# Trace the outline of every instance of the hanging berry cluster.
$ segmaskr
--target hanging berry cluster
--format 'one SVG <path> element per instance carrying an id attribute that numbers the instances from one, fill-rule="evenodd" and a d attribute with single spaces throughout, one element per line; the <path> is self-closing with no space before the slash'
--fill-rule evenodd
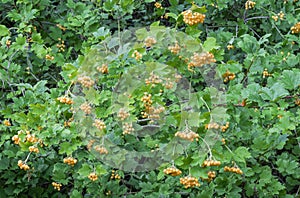
<path id="1" fill-rule="evenodd" d="M 98 145 L 94 147 L 95 150 L 101 154 L 108 154 L 108 150 L 103 146 L 100 146 Z"/>
<path id="2" fill-rule="evenodd" d="M 163 170 L 164 174 L 170 175 L 173 176 L 177 176 L 181 174 L 182 172 L 182 171 L 173 166 L 171 167 L 169 167 Z"/>
<path id="3" fill-rule="evenodd" d="M 194 141 L 194 138 L 197 142 L 199 139 L 198 140 L 199 136 L 197 133 L 196 133 L 190 130 L 188 131 L 184 130 L 186 131 L 181 132 L 183 131 L 179 131 L 175 133 L 175 136 L 189 141 Z"/>
<path id="4" fill-rule="evenodd" d="M 123 135 L 131 134 L 134 130 L 132 123 L 124 123 L 123 128 L 122 126 L 123 130 Z"/>
<path id="5" fill-rule="evenodd" d="M 19 160 L 18 163 L 19 168 L 25 170 L 26 171 L 30 169 L 30 167 L 25 163 L 21 160 Z"/>
<path id="6" fill-rule="evenodd" d="M 292 34 L 296 34 L 300 32 L 300 22 L 297 23 L 293 26 L 291 28 L 291 32 Z"/>
<path id="7" fill-rule="evenodd" d="M 195 25 L 201 23 L 203 23 L 205 18 L 205 15 L 197 12 L 193 12 L 192 10 L 187 10 L 183 12 L 182 11 L 183 19 L 183 20 L 186 24 L 191 25 Z"/>
<path id="8" fill-rule="evenodd" d="M 39 153 L 39 149 L 38 148 L 34 146 L 30 146 L 29 149 L 30 152 Z"/>
<path id="9" fill-rule="evenodd" d="M 88 178 L 92 181 L 96 181 L 98 178 L 97 174 L 94 172 L 92 174 L 91 172 L 88 176 Z"/>
<path id="10" fill-rule="evenodd" d="M 236 167 L 231 167 L 225 166 L 224 169 L 225 172 L 231 172 L 239 174 L 243 174 L 242 170 L 240 168 Z"/>
<path id="11" fill-rule="evenodd" d="M 216 160 L 215 160 L 208 159 L 204 161 L 202 165 L 202 167 L 219 166 L 221 165 L 221 162 Z"/>
<path id="12" fill-rule="evenodd" d="M 103 74 L 107 74 L 108 72 L 108 65 L 106 64 L 102 64 L 102 66 L 101 67 L 97 67 L 97 70 Z"/>
<path id="13" fill-rule="evenodd" d="M 264 69 L 263 74 L 262 72 L 263 78 L 266 78 L 273 75 L 269 73 L 267 69 Z"/>
<path id="14" fill-rule="evenodd" d="M 246 10 L 254 8 L 254 7 L 256 3 L 252 1 L 248 0 L 245 4 L 245 8 Z"/>
<path id="15" fill-rule="evenodd" d="M 191 56 L 191 61 L 188 65 L 188 68 L 191 69 L 193 67 L 200 67 L 206 64 L 208 64 L 215 63 L 216 61 L 213 54 L 208 52 L 201 52 L 203 53 L 198 54 L 200 53 L 194 53 L 192 57 Z"/>
<path id="16" fill-rule="evenodd" d="M 178 44 L 178 42 L 176 41 L 174 46 L 169 46 L 168 49 L 172 52 L 170 53 L 177 54 L 180 52 L 181 48 Z"/>
<path id="17" fill-rule="evenodd" d="M 55 187 L 53 188 L 59 191 L 61 190 L 61 186 L 63 185 L 55 182 L 52 182 L 52 186 Z"/>
<path id="18" fill-rule="evenodd" d="M 156 44 L 156 42 L 157 42 L 155 38 L 151 37 L 147 37 L 144 42 L 144 44 L 147 48 L 152 47 L 152 45 Z"/>
<path id="19" fill-rule="evenodd" d="M 145 81 L 146 85 L 150 85 L 150 83 L 152 87 L 155 87 L 155 83 L 156 84 L 162 83 L 162 79 L 159 79 L 161 78 L 157 75 L 155 75 L 152 71 L 150 74 L 150 77 L 145 79 Z"/>
<path id="20" fill-rule="evenodd" d="M 216 176 L 216 172 L 214 171 L 210 171 L 207 173 L 208 177 L 209 178 L 200 178 L 204 181 L 211 182 Z"/>
<path id="21" fill-rule="evenodd" d="M 224 79 L 224 83 L 226 83 L 234 79 L 235 78 L 235 74 L 227 70 L 222 76 Z"/>
<path id="22" fill-rule="evenodd" d="M 136 58 L 134 59 L 139 60 L 142 58 L 142 54 L 137 51 L 138 50 L 135 50 L 132 55 L 132 58 Z"/>
<path id="23" fill-rule="evenodd" d="M 81 110 L 86 114 L 91 114 L 92 108 L 86 101 L 85 103 L 83 103 L 80 107 Z"/>
<path id="24" fill-rule="evenodd" d="M 129 111 L 128 113 L 124 108 L 121 108 L 118 113 L 117 116 L 121 121 L 122 121 L 129 117 L 130 115 Z"/>
<path id="25" fill-rule="evenodd" d="M 63 159 L 63 163 L 67 164 L 71 166 L 73 166 L 77 163 L 77 159 L 75 159 L 72 157 L 68 157 Z"/>
<path id="26" fill-rule="evenodd" d="M 116 174 L 115 170 L 112 170 L 112 173 L 110 179 L 114 179 L 119 180 L 121 179 L 121 177 L 117 172 Z"/>
<path id="27" fill-rule="evenodd" d="M 74 103 L 72 99 L 65 96 L 61 97 L 58 97 L 57 100 L 62 103 L 64 104 L 68 104 L 69 105 Z"/>
<path id="28" fill-rule="evenodd" d="M 99 119 L 95 119 L 94 124 L 93 122 L 93 126 L 94 126 L 100 130 L 104 130 L 106 127 L 105 123 L 101 120 Z"/>
<path id="29" fill-rule="evenodd" d="M 89 76 L 82 76 L 78 78 L 78 82 L 81 84 L 83 85 L 81 86 L 88 88 L 92 87 L 95 83 L 94 79 L 93 81 Z"/>
<path id="30" fill-rule="evenodd" d="M 198 179 L 195 177 L 189 176 L 187 176 L 183 178 L 180 178 L 180 182 L 183 186 L 184 185 L 185 188 L 189 188 L 198 187 L 200 186 Z"/>
<path id="31" fill-rule="evenodd" d="M 3 123 L 5 126 L 11 126 L 11 124 L 9 120 L 4 120 Z"/>

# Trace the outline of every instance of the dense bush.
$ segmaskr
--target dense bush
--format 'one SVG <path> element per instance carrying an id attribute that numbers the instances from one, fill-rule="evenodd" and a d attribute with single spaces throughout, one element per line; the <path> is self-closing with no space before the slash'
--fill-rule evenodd
<path id="1" fill-rule="evenodd" d="M 277 1 L 198 1 L 182 1 L 174 0 L 158 2 L 151 0 L 142 1 L 124 0 L 95 1 L 1 0 L 0 51 L 0 95 L 1 145 L 0 162 L 0 197 L 298 197 L 300 192 L 300 170 L 299 166 L 300 140 L 299 136 L 300 98 L 299 34 L 300 30 L 299 2 L 295 0 Z"/>

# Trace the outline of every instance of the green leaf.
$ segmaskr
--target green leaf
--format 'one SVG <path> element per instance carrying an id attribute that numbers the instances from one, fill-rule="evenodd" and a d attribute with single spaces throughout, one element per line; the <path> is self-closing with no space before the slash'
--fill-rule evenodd
<path id="1" fill-rule="evenodd" d="M 282 77 L 281 81 L 284 85 L 285 88 L 291 90 L 297 88 L 300 84 L 300 71 L 296 70 L 284 70 L 282 73 Z"/>
<path id="2" fill-rule="evenodd" d="M 247 150 L 249 149 L 245 147 L 239 147 L 232 153 L 234 153 L 233 157 L 236 162 L 241 162 L 245 163 L 245 159 L 249 158 L 251 157 L 251 153 Z"/>
<path id="3" fill-rule="evenodd" d="M 9 34 L 9 29 L 7 28 L 5 27 L 7 26 L 1 25 L 0 26 L 0 36 L 5 36 Z"/>
<path id="4" fill-rule="evenodd" d="M 87 177 L 91 172 L 92 171 L 90 166 L 88 164 L 84 163 L 84 165 L 83 163 L 81 167 L 78 171 L 78 172 L 81 176 L 83 178 Z"/>
<path id="5" fill-rule="evenodd" d="M 262 98 L 265 100 L 275 101 L 280 98 L 285 96 L 289 95 L 289 92 L 285 89 L 281 83 L 276 83 L 270 88 L 263 87 L 261 91 L 259 92 Z"/>
<path id="6" fill-rule="evenodd" d="M 71 143 L 67 142 L 64 142 L 60 144 L 60 147 L 59 154 L 62 154 L 67 153 L 65 154 L 70 155 L 73 151 L 73 147 Z"/>
<path id="7" fill-rule="evenodd" d="M 213 49 L 218 47 L 216 44 L 216 39 L 213 37 L 208 37 L 204 43 L 203 44 L 203 49 L 208 52 L 212 50 Z"/>

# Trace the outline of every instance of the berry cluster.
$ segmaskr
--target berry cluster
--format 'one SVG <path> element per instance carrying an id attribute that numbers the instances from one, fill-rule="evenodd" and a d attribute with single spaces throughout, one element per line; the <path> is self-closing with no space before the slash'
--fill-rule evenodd
<path id="1" fill-rule="evenodd" d="M 272 17 L 276 23 L 278 21 L 278 17 L 281 21 L 282 20 L 284 19 L 284 13 L 282 11 L 276 15 L 272 16 Z"/>
<path id="2" fill-rule="evenodd" d="M 204 181 L 211 182 L 216 176 L 216 172 L 214 171 L 210 171 L 207 173 L 208 177 L 209 178 L 200 178 Z"/>
<path id="3" fill-rule="evenodd" d="M 67 121 L 64 121 L 64 127 L 70 127 L 72 122 L 74 119 L 73 117 L 71 118 Z"/>
<path id="4" fill-rule="evenodd" d="M 183 21 L 187 24 L 189 25 L 193 25 L 201 23 L 203 23 L 205 18 L 205 15 L 197 12 L 194 12 L 194 14 L 191 10 L 187 10 L 183 12 L 182 13 L 183 17 Z"/>
<path id="5" fill-rule="evenodd" d="M 50 61 L 54 60 L 54 56 L 52 56 L 48 54 L 44 57 L 48 60 L 52 60 Z"/>
<path id="6" fill-rule="evenodd" d="M 235 78 L 235 74 L 230 72 L 230 71 L 227 70 L 222 76 L 224 79 L 224 83 L 228 83 L 226 82 L 233 80 Z"/>
<path id="7" fill-rule="evenodd" d="M 199 139 L 199 135 L 196 133 L 190 130 L 188 131 L 184 130 L 186 131 L 181 132 L 181 131 L 176 132 L 175 135 L 175 136 L 186 140 L 193 141 L 194 141 L 194 138 L 197 142 Z"/>
<path id="8" fill-rule="evenodd" d="M 167 89 L 172 89 L 174 85 L 174 83 L 172 82 L 170 78 L 166 78 L 165 80 L 167 81 L 164 83 L 164 87 Z"/>
<path id="9" fill-rule="evenodd" d="M 298 98 L 295 100 L 295 104 L 299 106 L 300 106 L 300 98 Z"/>
<path id="10" fill-rule="evenodd" d="M 227 44 L 227 49 L 230 50 L 234 49 L 234 45 L 230 44 L 228 46 Z"/>
<path id="11" fill-rule="evenodd" d="M 89 141 L 87 145 L 87 149 L 90 151 L 92 147 L 96 140 L 92 139 L 90 140 Z"/>
<path id="12" fill-rule="evenodd" d="M 62 103 L 66 104 L 70 104 L 69 105 L 74 103 L 73 100 L 67 97 L 63 96 L 64 97 L 58 97 L 57 100 Z"/>
<path id="13" fill-rule="evenodd" d="M 91 114 L 92 108 L 86 101 L 85 103 L 83 103 L 80 107 L 81 110 L 86 114 Z"/>
<path id="14" fill-rule="evenodd" d="M 56 45 L 57 47 L 58 49 L 59 47 L 59 51 L 57 52 L 64 52 L 65 51 L 65 47 L 66 47 L 63 40 L 60 39 L 62 38 L 58 38 L 58 39 L 60 42 L 61 43 Z"/>
<path id="15" fill-rule="evenodd" d="M 108 65 L 106 64 L 102 64 L 102 66 L 101 67 L 97 67 L 97 70 L 103 74 L 107 74 L 108 72 Z"/>
<path id="16" fill-rule="evenodd" d="M 243 174 L 242 170 L 240 168 L 236 167 L 231 167 L 225 166 L 224 169 L 225 172 L 231 172 L 239 174 Z"/>
<path id="17" fill-rule="evenodd" d="M 267 69 L 264 69 L 263 74 L 262 72 L 263 78 L 266 78 L 273 75 L 269 73 Z"/>
<path id="18" fill-rule="evenodd" d="M 56 183 L 57 182 L 52 182 L 52 185 L 54 188 L 55 189 L 59 191 L 60 191 L 62 184 Z"/>
<path id="19" fill-rule="evenodd" d="M 6 46 L 9 48 L 11 44 L 11 40 L 7 40 L 6 42 Z"/>
<path id="20" fill-rule="evenodd" d="M 149 115 L 147 117 L 151 119 L 152 120 L 156 120 L 160 119 L 160 114 L 165 111 L 165 108 L 162 106 L 156 108 L 154 107 L 150 107 L 148 111 L 149 112 L 144 112 L 143 118 L 145 115 Z M 143 112 L 142 113 L 143 115 Z"/>
<path id="21" fill-rule="evenodd" d="M 205 129 L 219 129 L 220 127 L 220 125 L 216 123 L 212 122 L 214 123 L 205 124 Z"/>
<path id="22" fill-rule="evenodd" d="M 108 154 L 108 150 L 103 146 L 101 146 L 97 145 L 96 147 L 95 145 L 95 150 L 101 154 Z"/>
<path id="23" fill-rule="evenodd" d="M 256 3 L 252 1 L 248 0 L 245 4 L 245 8 L 246 10 L 254 8 L 254 7 Z"/>
<path id="24" fill-rule="evenodd" d="M 63 31 L 66 31 L 66 28 L 59 24 L 56 24 L 57 27 Z"/>
<path id="25" fill-rule="evenodd" d="M 175 74 L 175 82 L 178 83 L 182 78 L 182 76 L 178 74 Z"/>
<path id="26" fill-rule="evenodd" d="M 106 127 L 105 123 L 101 120 L 99 119 L 95 119 L 94 124 L 93 122 L 93 126 L 94 126 L 100 130 L 102 130 L 106 128 Z"/>
<path id="27" fill-rule="evenodd" d="M 136 50 L 135 50 L 132 55 L 132 57 L 136 59 L 137 60 L 141 59 L 142 58 L 142 54 L 140 53 Z"/>
<path id="28" fill-rule="evenodd" d="M 169 46 L 168 49 L 172 52 L 170 53 L 177 54 L 180 52 L 181 48 L 178 44 L 177 40 L 174 46 Z"/>
<path id="29" fill-rule="evenodd" d="M 181 178 L 180 179 L 180 183 L 186 187 L 184 188 L 188 188 L 199 187 L 200 185 L 198 179 L 196 177 L 188 176 L 187 177 Z"/>
<path id="30" fill-rule="evenodd" d="M 123 128 L 122 126 L 123 130 L 123 135 L 130 134 L 134 131 L 134 129 L 132 125 L 132 123 L 124 123 Z"/>
<path id="31" fill-rule="evenodd" d="M 63 163 L 73 166 L 77 163 L 77 160 L 71 157 L 66 157 L 68 158 L 64 158 Z"/>
<path id="32" fill-rule="evenodd" d="M 155 2 L 154 6 L 159 9 L 162 9 L 162 7 L 161 3 L 157 2 Z"/>
<path id="33" fill-rule="evenodd" d="M 299 33 L 300 31 L 300 22 L 297 23 L 293 26 L 291 28 L 291 33 L 294 34 Z"/>
<path id="34" fill-rule="evenodd" d="M 181 174 L 182 172 L 182 171 L 173 166 L 171 167 L 169 167 L 163 170 L 164 174 L 170 175 L 173 176 L 177 176 Z"/>
<path id="35" fill-rule="evenodd" d="M 226 143 L 226 139 L 224 138 L 223 137 L 221 141 L 222 143 L 223 144 L 225 145 Z"/>
<path id="36" fill-rule="evenodd" d="M 19 144 L 20 142 L 20 137 L 18 135 L 14 135 L 12 138 L 12 141 L 14 141 L 14 144 Z"/>
<path id="37" fill-rule="evenodd" d="M 201 52 L 203 53 L 198 54 L 200 53 L 194 53 L 192 57 L 191 58 L 192 61 L 191 61 L 188 66 L 190 67 L 188 68 L 193 67 L 200 67 L 206 64 L 210 64 L 216 62 L 215 58 L 214 60 L 214 55 L 212 53 L 206 52 Z"/>
<path id="38" fill-rule="evenodd" d="M 11 126 L 11 124 L 9 120 L 4 120 L 3 123 L 5 126 Z"/>
<path id="39" fill-rule="evenodd" d="M 82 76 L 78 78 L 78 82 L 83 85 L 83 86 L 87 88 L 92 87 L 95 83 L 94 79 L 93 81 L 89 76 Z"/>
<path id="40" fill-rule="evenodd" d="M 110 179 L 114 179 L 119 180 L 121 179 L 121 177 L 117 172 L 116 174 L 115 170 L 112 170 L 112 173 Z"/>
<path id="41" fill-rule="evenodd" d="M 216 160 L 212 160 L 208 159 L 209 160 L 205 160 L 202 165 L 202 167 L 219 166 L 221 165 L 221 162 Z"/>
<path id="42" fill-rule="evenodd" d="M 221 127 L 221 131 L 224 132 L 229 128 L 229 122 L 226 122 L 226 125 L 222 126 Z"/>
<path id="43" fill-rule="evenodd" d="M 92 181 L 96 181 L 98 178 L 97 174 L 94 172 L 92 174 L 91 172 L 88 176 L 88 178 Z"/>
<path id="44" fill-rule="evenodd" d="M 24 164 L 22 160 L 19 160 L 18 163 L 18 167 L 19 165 L 20 169 L 22 169 L 26 171 L 30 169 L 30 168 L 25 162 Z"/>
<path id="45" fill-rule="evenodd" d="M 121 121 L 122 121 L 129 117 L 130 115 L 129 111 L 128 113 L 124 108 L 121 108 L 118 113 L 117 116 Z"/>
<path id="46" fill-rule="evenodd" d="M 144 45 L 148 48 L 155 44 L 157 43 L 155 42 L 157 42 L 155 38 L 151 37 L 147 37 L 144 42 Z"/>
<path id="47" fill-rule="evenodd" d="M 35 143 L 39 141 L 39 139 L 35 137 L 35 134 L 30 134 L 30 131 L 26 131 L 26 141 L 30 142 L 31 143 Z"/>
<path id="48" fill-rule="evenodd" d="M 30 146 L 29 149 L 30 152 L 39 153 L 39 149 L 38 148 L 34 146 Z"/>
<path id="49" fill-rule="evenodd" d="M 154 88 L 155 84 L 158 84 L 162 82 L 162 81 L 158 75 L 155 75 L 152 71 L 150 74 L 150 77 L 145 79 L 145 82 L 147 85 L 152 84 L 152 88 L 153 86 Z"/>
<path id="50" fill-rule="evenodd" d="M 147 109 L 149 109 L 151 106 L 153 102 L 151 98 L 152 98 L 152 95 L 146 92 L 144 92 L 144 95 L 141 99 L 141 100 L 144 104 L 144 107 Z"/>

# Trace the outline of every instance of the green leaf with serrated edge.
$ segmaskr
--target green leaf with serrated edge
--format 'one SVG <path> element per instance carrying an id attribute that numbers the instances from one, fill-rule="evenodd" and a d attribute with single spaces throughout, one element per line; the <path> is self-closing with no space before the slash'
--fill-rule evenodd
<path id="1" fill-rule="evenodd" d="M 203 44 L 203 49 L 208 52 L 215 48 L 220 47 L 216 45 L 216 39 L 212 37 L 208 37 L 204 43 Z"/>
<path id="2" fill-rule="evenodd" d="M 5 27 L 7 26 L 1 25 L 0 26 L 0 36 L 5 36 L 9 34 L 9 32 L 8 28 Z"/>
<path id="3" fill-rule="evenodd" d="M 249 158 L 251 157 L 251 153 L 247 150 L 249 149 L 245 147 L 239 147 L 232 153 L 234 153 L 233 158 L 236 162 L 241 162 L 245 163 L 245 159 Z"/>
<path id="4" fill-rule="evenodd" d="M 78 172 L 81 176 L 82 178 L 86 177 L 90 174 L 92 170 L 90 166 L 88 164 L 84 163 L 84 165 L 83 163 L 81 167 L 78 171 Z"/>

